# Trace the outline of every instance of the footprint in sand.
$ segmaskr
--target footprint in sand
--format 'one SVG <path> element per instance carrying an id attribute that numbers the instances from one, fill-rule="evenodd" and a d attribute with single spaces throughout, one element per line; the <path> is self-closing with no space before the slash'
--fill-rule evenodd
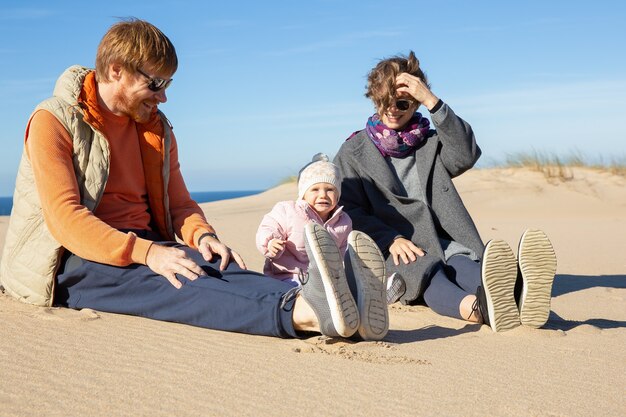
<path id="1" fill-rule="evenodd" d="M 370 341 L 354 342 L 348 341 L 344 339 L 335 339 L 322 336 L 299 341 L 299 346 L 292 348 L 292 351 L 296 353 L 318 353 L 335 356 L 345 359 L 370 363 L 391 364 L 404 364 L 431 365 L 430 361 L 410 357 L 393 353 L 397 349 L 394 344 L 382 341 L 368 342 Z"/>

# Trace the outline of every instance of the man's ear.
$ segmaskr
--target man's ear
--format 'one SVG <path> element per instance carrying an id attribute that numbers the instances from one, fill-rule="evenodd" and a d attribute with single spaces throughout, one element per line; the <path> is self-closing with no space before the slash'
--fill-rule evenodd
<path id="1" fill-rule="evenodd" d="M 109 79 L 113 81 L 118 81 L 121 79 L 124 68 L 120 63 L 111 63 L 108 68 L 109 74 Z"/>

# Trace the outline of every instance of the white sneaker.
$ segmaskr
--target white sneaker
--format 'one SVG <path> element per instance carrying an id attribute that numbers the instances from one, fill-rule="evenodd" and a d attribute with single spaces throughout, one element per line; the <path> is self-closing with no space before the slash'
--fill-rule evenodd
<path id="1" fill-rule="evenodd" d="M 507 243 L 501 240 L 491 240 L 486 245 L 481 265 L 482 281 L 482 288 L 484 295 L 488 317 L 483 317 L 486 324 L 490 325 L 493 331 L 498 332 L 509 330 L 520 325 L 520 319 L 514 292 L 517 275 L 517 262 L 511 249 Z"/>
<path id="2" fill-rule="evenodd" d="M 555 252 L 549 238 L 540 230 L 526 230 L 520 240 L 518 250 L 518 263 L 523 283 L 523 287 L 519 304 L 520 312 L 520 320 L 523 325 L 535 328 L 540 328 L 547 322 L 550 312 L 551 292 L 557 264 Z"/>
<path id="3" fill-rule="evenodd" d="M 352 231 L 348 237 L 348 249 L 345 255 L 345 268 L 348 281 L 355 289 L 355 297 L 360 319 L 358 334 L 364 340 L 381 340 L 387 335 L 389 325 L 386 298 L 386 287 L 385 260 L 376 243 L 365 233 L 358 231 Z"/>
<path id="4" fill-rule="evenodd" d="M 306 274 L 300 278 L 302 287 L 301 295 L 313 310 L 319 322 L 320 330 L 323 335 L 330 336 L 350 337 L 356 332 L 359 326 L 359 316 L 355 301 L 351 293 L 345 274 L 341 256 L 335 242 L 326 229 L 316 223 L 309 223 L 304 227 L 305 241 L 305 246 L 309 260 L 309 266 Z"/>

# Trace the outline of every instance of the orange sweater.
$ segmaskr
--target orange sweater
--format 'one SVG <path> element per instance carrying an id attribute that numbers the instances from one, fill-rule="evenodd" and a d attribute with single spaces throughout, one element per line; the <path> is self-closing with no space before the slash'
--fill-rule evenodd
<path id="1" fill-rule="evenodd" d="M 83 258 L 102 263 L 121 266 L 137 263 L 145 264 L 146 255 L 152 242 L 142 239 L 131 233 L 122 233 L 116 229 L 135 229 L 150 230 L 150 215 L 148 211 L 147 191 L 140 151 L 136 124 L 132 119 L 114 114 L 105 109 L 97 108 L 97 112 L 104 122 L 104 135 L 108 138 L 110 149 L 110 173 L 101 202 L 93 213 L 80 204 L 80 198 L 72 161 L 73 151 L 72 138 L 55 116 L 44 110 L 36 112 L 31 118 L 26 141 L 26 151 L 32 166 L 46 224 L 55 239 L 71 252 Z M 178 159 L 176 141 L 172 133 L 172 146 L 170 152 L 170 179 L 168 192 L 174 229 L 188 245 L 194 247 L 201 234 L 215 231 L 206 221 L 201 209 L 190 197 L 181 174 Z"/>

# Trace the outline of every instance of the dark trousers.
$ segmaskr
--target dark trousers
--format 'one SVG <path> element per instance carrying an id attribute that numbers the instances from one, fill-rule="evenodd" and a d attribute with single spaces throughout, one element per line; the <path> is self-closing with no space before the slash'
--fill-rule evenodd
<path id="1" fill-rule="evenodd" d="M 445 266 L 438 268 L 432 277 L 429 284 L 424 293 L 424 301 L 432 310 L 442 315 L 463 319 L 468 319 L 460 316 L 459 307 L 462 299 L 469 295 L 475 295 L 478 287 L 481 285 L 481 264 L 472 260 L 465 256 L 456 255 L 451 257 Z"/>
<path id="2" fill-rule="evenodd" d="M 198 251 L 172 242 L 162 243 L 184 249 L 188 256 L 204 269 L 207 274 L 193 281 L 177 275 L 183 286 L 178 290 L 164 277 L 155 273 L 148 266 L 135 264 L 125 267 L 117 267 L 85 260 L 72 254 L 66 260 L 57 280 L 55 299 L 57 304 L 75 309 L 90 308 L 101 311 L 145 317 L 153 319 L 187 324 L 212 329 L 250 334 L 283 337 L 297 337 L 292 321 L 292 311 L 296 293 L 290 285 L 255 272 L 243 270 L 232 261 L 225 271 L 219 271 L 220 258 L 214 256 L 212 262 L 206 262 Z"/>

